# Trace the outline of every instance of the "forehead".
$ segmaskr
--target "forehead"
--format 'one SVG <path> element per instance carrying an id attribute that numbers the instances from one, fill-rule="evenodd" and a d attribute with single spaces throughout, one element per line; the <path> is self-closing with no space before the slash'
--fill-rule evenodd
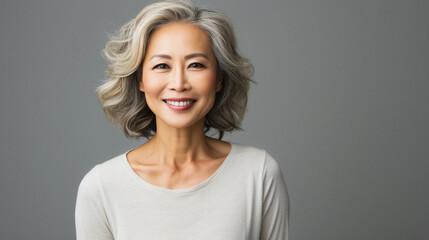
<path id="1" fill-rule="evenodd" d="M 200 52 L 205 53 L 208 55 L 212 55 L 211 42 L 209 37 L 207 33 L 199 27 L 189 23 L 170 23 L 154 31 L 150 36 L 147 48 L 146 56 L 154 54 L 177 54 L 193 52 Z"/>

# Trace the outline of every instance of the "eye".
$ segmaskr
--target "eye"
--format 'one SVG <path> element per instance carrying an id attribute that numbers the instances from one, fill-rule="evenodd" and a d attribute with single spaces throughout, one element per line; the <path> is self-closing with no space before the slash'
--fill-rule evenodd
<path id="1" fill-rule="evenodd" d="M 189 66 L 189 68 L 204 68 L 204 65 L 200 63 L 194 62 L 196 63 L 191 63 Z"/>
<path id="2" fill-rule="evenodd" d="M 161 63 L 163 64 L 159 64 L 153 67 L 153 69 L 169 69 L 169 66 L 167 64 Z"/>

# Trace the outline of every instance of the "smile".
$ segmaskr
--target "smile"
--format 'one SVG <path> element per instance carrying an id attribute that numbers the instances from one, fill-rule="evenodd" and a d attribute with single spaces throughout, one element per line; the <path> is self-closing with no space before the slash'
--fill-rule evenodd
<path id="1" fill-rule="evenodd" d="M 192 103 L 194 101 L 170 101 L 166 100 L 167 103 L 171 105 L 178 106 L 186 106 Z"/>
<path id="2" fill-rule="evenodd" d="M 179 111 L 187 110 L 187 109 L 191 108 L 196 101 L 197 100 L 187 100 L 179 101 L 167 100 L 163 100 L 167 105 L 169 107 L 174 110 Z"/>

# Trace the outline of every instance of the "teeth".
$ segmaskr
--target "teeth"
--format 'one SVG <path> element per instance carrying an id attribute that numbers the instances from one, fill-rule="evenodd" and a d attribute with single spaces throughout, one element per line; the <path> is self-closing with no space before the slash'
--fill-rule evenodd
<path id="1" fill-rule="evenodd" d="M 188 105 L 192 103 L 192 101 L 169 101 L 167 100 L 166 102 L 171 105 L 178 106 L 184 106 Z"/>

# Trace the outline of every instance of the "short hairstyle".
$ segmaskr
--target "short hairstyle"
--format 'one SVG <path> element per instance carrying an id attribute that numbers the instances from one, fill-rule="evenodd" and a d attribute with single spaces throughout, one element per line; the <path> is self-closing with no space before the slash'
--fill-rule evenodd
<path id="1" fill-rule="evenodd" d="M 99 87 L 95 88 L 104 112 L 109 120 L 116 126 L 123 130 L 127 138 L 152 137 L 156 131 L 155 116 L 146 103 L 144 93 L 139 90 L 138 77 L 141 73 L 141 68 L 150 36 L 153 31 L 169 23 L 175 22 L 182 23 L 189 23 L 199 27 L 207 33 L 211 41 L 211 46 L 217 61 L 217 69 L 222 78 L 222 89 L 216 93 L 214 105 L 205 118 L 204 134 L 212 128 L 217 130 L 221 140 L 225 131 L 242 130 L 240 126 L 246 110 L 248 89 L 253 76 L 253 65 L 250 60 L 241 56 L 238 52 L 236 40 L 231 22 L 224 14 L 212 10 L 194 7 L 191 2 L 186 0 L 168 0 L 151 4 L 142 9 L 138 15 L 108 36 L 109 38 L 102 53 L 109 63 L 106 72 L 107 77 Z"/>

